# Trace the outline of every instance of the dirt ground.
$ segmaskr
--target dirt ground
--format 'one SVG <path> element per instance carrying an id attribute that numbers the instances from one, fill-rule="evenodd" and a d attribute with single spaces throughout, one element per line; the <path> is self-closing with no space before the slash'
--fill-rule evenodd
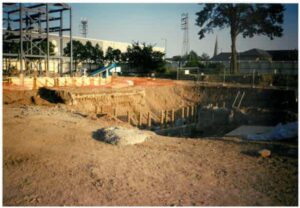
<path id="1" fill-rule="evenodd" d="M 31 96 L 34 92 L 19 92 L 4 90 L 3 118 L 3 205 L 78 205 L 141 205 L 148 206 L 155 205 L 164 206 L 183 205 L 188 206 L 223 205 L 240 205 L 257 206 L 262 205 L 277 206 L 298 205 L 298 142 L 281 143 L 263 142 L 247 142 L 232 138 L 187 138 L 165 137 L 153 134 L 145 143 L 129 146 L 117 146 L 104 143 L 98 140 L 96 132 L 101 128 L 112 126 L 122 126 L 133 128 L 127 124 L 105 116 L 98 118 L 73 111 L 63 104 L 50 104 L 45 101 L 41 101 L 37 105 L 33 105 L 26 97 Z M 265 148 L 271 150 L 272 154 L 270 158 L 261 158 L 256 152 Z"/>

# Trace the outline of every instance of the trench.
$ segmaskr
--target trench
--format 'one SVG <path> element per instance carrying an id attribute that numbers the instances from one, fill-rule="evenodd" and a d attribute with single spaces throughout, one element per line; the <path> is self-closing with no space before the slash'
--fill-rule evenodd
<path id="1" fill-rule="evenodd" d="M 91 114 L 99 117 L 107 115 L 117 120 L 128 123 L 141 129 L 146 129 L 154 131 L 158 134 L 168 136 L 197 138 L 198 137 L 220 137 L 242 125 L 249 125 L 274 126 L 280 123 L 284 124 L 290 122 L 297 121 L 298 117 L 297 91 L 290 89 L 266 89 L 258 88 L 198 86 L 193 86 L 168 86 L 147 88 L 113 89 L 107 89 L 100 91 L 91 91 L 60 89 L 43 89 L 43 98 L 52 101 L 61 101 L 75 110 L 82 113 Z"/>

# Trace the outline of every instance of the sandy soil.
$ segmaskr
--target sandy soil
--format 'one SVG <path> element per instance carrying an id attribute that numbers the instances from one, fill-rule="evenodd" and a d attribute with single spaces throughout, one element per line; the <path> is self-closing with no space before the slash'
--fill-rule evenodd
<path id="1" fill-rule="evenodd" d="M 3 110 L 3 168 L 4 174 L 3 195 L 4 205 L 162 205 L 198 205 L 298 205 L 298 151 L 297 144 L 291 143 L 276 144 L 272 143 L 252 143 L 235 140 L 225 140 L 220 138 L 210 139 L 200 138 L 196 139 L 155 136 L 143 143 L 138 145 L 118 147 L 98 141 L 95 133 L 99 128 L 115 125 L 127 125 L 104 117 L 100 118 L 86 117 L 78 113 L 65 109 L 65 105 L 47 106 L 33 106 L 14 104 L 5 104 Z M 264 148 L 270 149 L 272 154 L 271 158 L 262 158 L 257 155 L 257 151 Z"/>

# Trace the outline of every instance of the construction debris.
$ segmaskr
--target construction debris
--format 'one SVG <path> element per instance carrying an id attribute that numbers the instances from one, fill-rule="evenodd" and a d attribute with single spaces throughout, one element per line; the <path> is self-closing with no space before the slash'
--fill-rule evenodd
<path id="1" fill-rule="evenodd" d="M 111 127 L 100 129 L 98 133 L 99 138 L 98 139 L 107 143 L 118 145 L 131 145 L 144 142 L 147 139 L 151 137 L 150 133 L 136 129 L 131 129 L 118 126 L 116 127 Z"/>

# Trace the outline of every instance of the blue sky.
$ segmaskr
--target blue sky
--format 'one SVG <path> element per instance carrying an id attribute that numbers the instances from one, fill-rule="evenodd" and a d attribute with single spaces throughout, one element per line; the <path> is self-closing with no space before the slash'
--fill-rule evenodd
<path id="1" fill-rule="evenodd" d="M 216 35 L 218 36 L 219 52 L 226 52 L 230 51 L 230 37 L 228 29 L 220 30 L 215 30 L 214 34 L 208 34 L 204 39 L 200 40 L 198 38 L 199 27 L 195 25 L 196 13 L 201 10 L 202 6 L 194 3 L 179 3 L 173 4 L 169 3 L 159 4 L 150 3 L 146 4 L 128 3 L 110 4 L 112 3 L 76 3 L 72 5 L 73 13 L 73 35 L 80 36 L 79 31 L 79 27 L 80 19 L 84 17 L 88 19 L 88 37 L 116 41 L 128 42 L 137 41 L 149 43 L 164 47 L 163 37 L 167 39 L 167 56 L 170 57 L 176 55 L 180 55 L 182 46 L 183 32 L 180 28 L 180 19 L 181 13 L 189 13 L 189 25 L 190 49 L 195 51 L 200 55 L 205 52 L 212 57 Z M 298 48 L 298 4 L 285 4 L 284 23 L 284 35 L 280 38 L 276 38 L 272 41 L 268 38 L 263 36 L 259 36 L 249 39 L 245 39 L 239 36 L 237 42 L 237 48 L 239 52 L 253 48 L 269 49 L 293 49 Z"/>

